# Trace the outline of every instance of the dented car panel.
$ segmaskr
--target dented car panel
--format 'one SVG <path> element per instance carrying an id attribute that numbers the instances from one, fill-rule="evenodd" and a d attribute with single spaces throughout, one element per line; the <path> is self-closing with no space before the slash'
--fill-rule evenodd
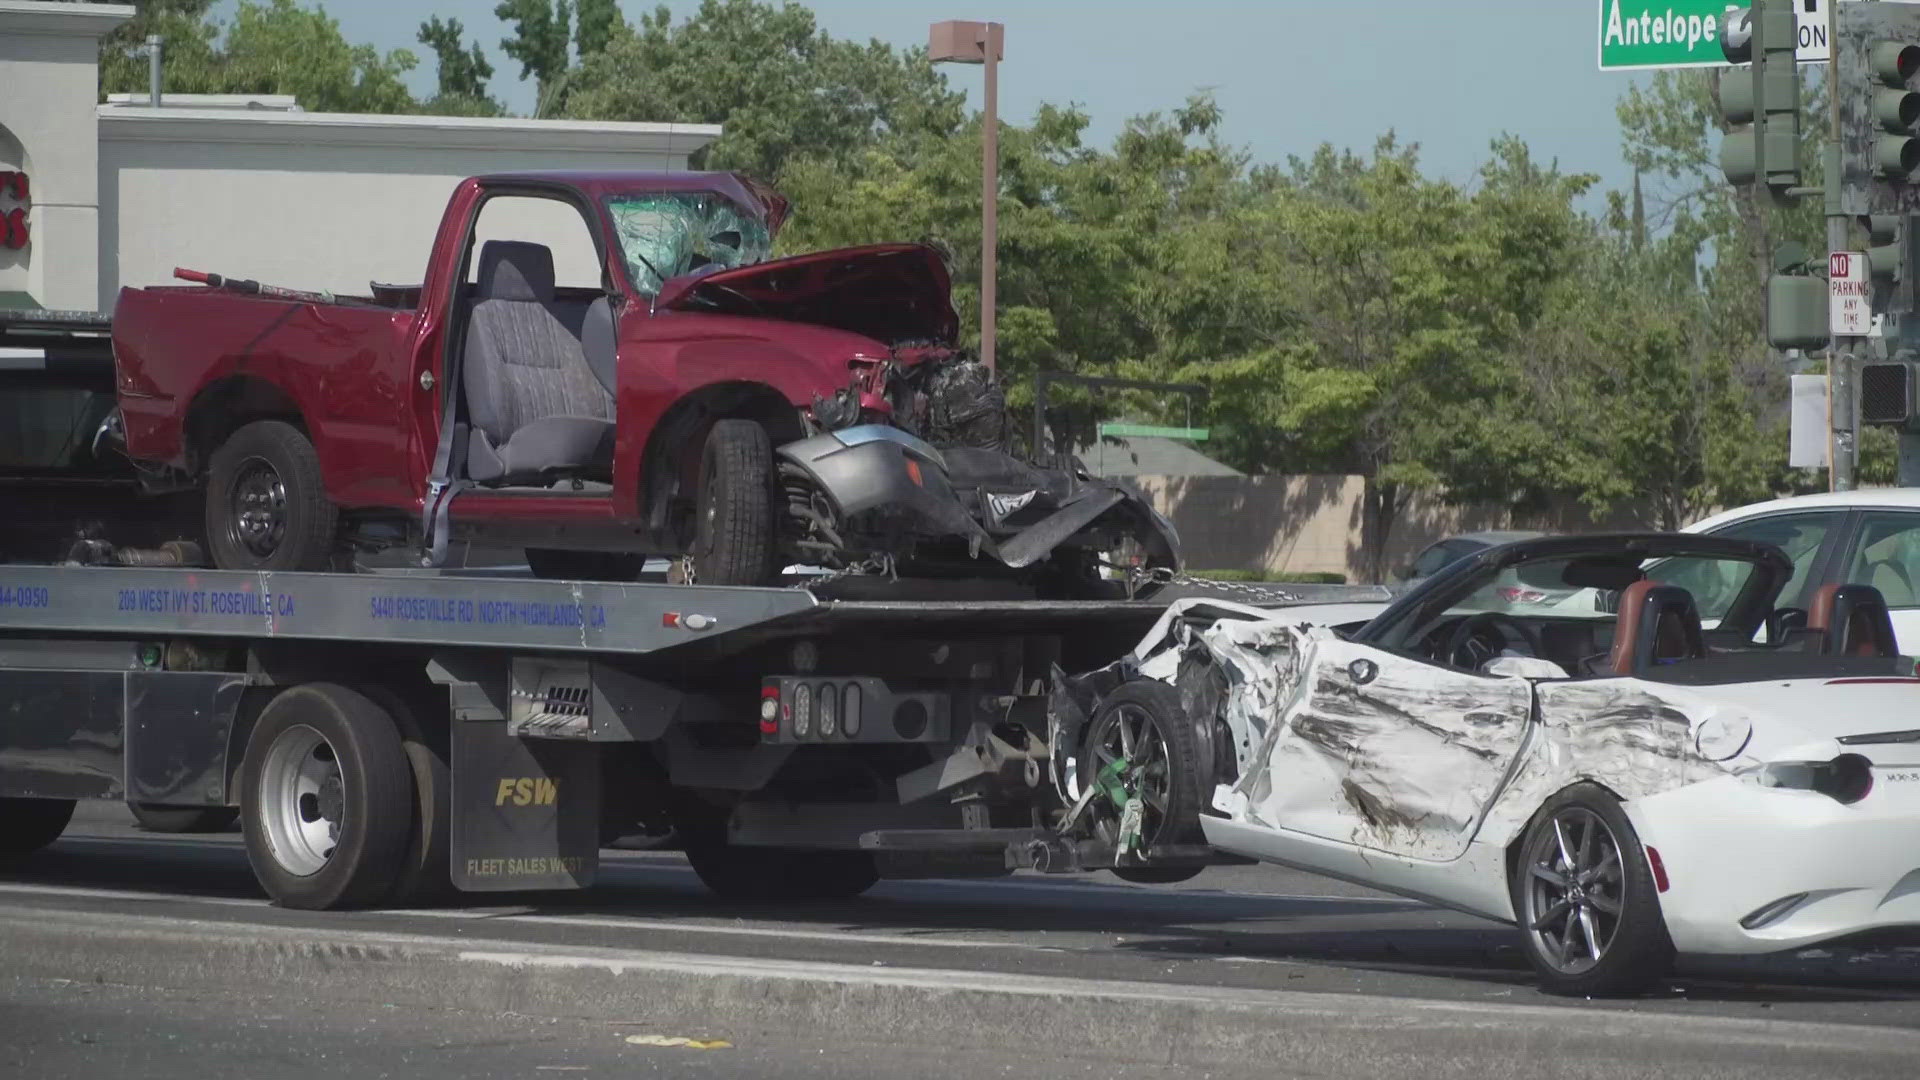
<path id="1" fill-rule="evenodd" d="M 1619 801 L 1661 879 L 1660 910 L 1673 944 L 1683 952 L 1761 953 L 1873 931 L 1920 929 L 1920 721 L 1915 660 L 1857 645 L 1835 653 L 1806 635 L 1773 644 L 1753 640 L 1786 578 L 1776 552 L 1604 537 L 1523 544 L 1568 563 L 1567 575 L 1650 574 L 1680 558 L 1722 559 L 1753 571 L 1750 583 L 1724 615 L 1714 645 L 1614 671 L 1632 649 L 1607 637 L 1634 632 L 1605 589 L 1583 599 L 1592 611 L 1483 615 L 1470 601 L 1476 573 L 1491 578 L 1507 569 L 1496 552 L 1480 565 L 1456 568 L 1401 600 L 1349 639 L 1288 613 L 1197 600 L 1174 604 L 1129 659 L 1074 680 L 1055 697 L 1089 713 L 1105 690 L 1136 677 L 1172 683 L 1197 727 L 1218 732 L 1223 744 L 1202 829 L 1211 845 L 1510 922 L 1516 917 L 1509 873 L 1520 839 L 1552 800 L 1578 785 L 1596 785 Z M 1477 628 L 1512 623 L 1507 649 L 1463 671 L 1454 649 Z M 1851 776 L 1847 791 L 1820 777 Z"/>

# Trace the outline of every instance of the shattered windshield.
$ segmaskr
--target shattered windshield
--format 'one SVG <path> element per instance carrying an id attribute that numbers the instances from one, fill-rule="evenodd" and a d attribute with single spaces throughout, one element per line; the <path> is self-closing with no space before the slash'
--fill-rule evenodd
<path id="1" fill-rule="evenodd" d="M 772 242 L 765 222 L 720 196 L 709 192 L 676 192 L 611 195 L 605 200 L 630 280 L 641 293 L 652 296 L 660 291 L 664 280 L 705 268 L 728 269 L 765 261 Z"/>

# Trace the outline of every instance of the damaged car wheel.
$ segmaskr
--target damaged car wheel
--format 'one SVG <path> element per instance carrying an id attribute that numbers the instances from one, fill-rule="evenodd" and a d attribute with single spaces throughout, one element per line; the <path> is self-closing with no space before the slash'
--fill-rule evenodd
<path id="1" fill-rule="evenodd" d="M 1088 808 L 1096 834 L 1121 852 L 1146 852 L 1159 845 L 1198 841 L 1202 778 L 1197 735 L 1174 687 L 1144 678 L 1123 684 L 1106 697 L 1092 715 L 1076 766 L 1078 791 L 1095 790 Z M 1129 869 L 1173 869 L 1144 866 Z M 1150 879 L 1169 880 L 1155 873 Z"/>
<path id="2" fill-rule="evenodd" d="M 1581 996 L 1611 996 L 1635 993 L 1670 970 L 1674 950 L 1663 919 L 1649 860 L 1617 800 L 1594 784 L 1578 784 L 1555 797 L 1538 814 L 1524 836 L 1512 883 L 1515 911 L 1530 960 L 1548 992 Z"/>
<path id="3" fill-rule="evenodd" d="M 708 435 L 702 453 L 693 545 L 684 563 L 683 576 L 686 581 L 706 585 L 756 586 L 771 583 L 775 576 L 776 527 L 774 473 L 770 443 L 765 429 L 752 420 L 717 421 Z"/>

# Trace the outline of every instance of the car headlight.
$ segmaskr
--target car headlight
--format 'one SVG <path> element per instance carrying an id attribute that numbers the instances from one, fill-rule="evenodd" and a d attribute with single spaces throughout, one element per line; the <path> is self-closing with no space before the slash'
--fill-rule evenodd
<path id="1" fill-rule="evenodd" d="M 1814 791 L 1828 796 L 1843 804 L 1853 804 L 1863 799 L 1872 791 L 1873 781 L 1871 763 L 1864 756 L 1848 753 L 1827 761 L 1783 761 L 1769 762 L 1741 771 L 1739 775 L 1764 787 Z"/>

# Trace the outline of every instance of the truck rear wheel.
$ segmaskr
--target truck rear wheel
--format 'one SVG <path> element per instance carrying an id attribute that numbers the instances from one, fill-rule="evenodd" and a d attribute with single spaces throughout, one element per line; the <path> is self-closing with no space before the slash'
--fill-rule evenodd
<path id="1" fill-rule="evenodd" d="M 224 831 L 233 825 L 240 811 L 231 807 L 178 806 L 154 803 L 129 803 L 128 808 L 141 830 L 158 833 L 207 833 Z"/>
<path id="2" fill-rule="evenodd" d="M 405 867 L 414 817 L 414 782 L 402 738 L 393 716 L 362 693 L 331 683 L 312 683 L 282 692 L 263 711 L 249 740 L 242 772 L 242 816 L 249 860 L 257 879 L 275 901 L 286 908 L 327 909 L 374 902 L 386 896 Z"/>
<path id="3" fill-rule="evenodd" d="M 216 568 L 238 570 L 326 570 L 331 565 L 338 511 L 326 496 L 318 455 L 306 435 L 293 425 L 279 420 L 260 420 L 241 426 L 211 455 L 206 490 L 205 523 L 208 545 Z"/>
<path id="4" fill-rule="evenodd" d="M 0 857 L 20 856 L 33 853 L 57 840 L 66 828 L 75 810 L 76 801 L 68 799 L 44 799 L 0 797 Z"/>
<path id="5" fill-rule="evenodd" d="M 694 543 L 682 567 L 689 584 L 754 586 L 772 583 L 775 577 L 775 493 L 771 446 L 766 430 L 754 421 L 733 419 L 717 421 L 709 433 L 702 452 Z"/>

